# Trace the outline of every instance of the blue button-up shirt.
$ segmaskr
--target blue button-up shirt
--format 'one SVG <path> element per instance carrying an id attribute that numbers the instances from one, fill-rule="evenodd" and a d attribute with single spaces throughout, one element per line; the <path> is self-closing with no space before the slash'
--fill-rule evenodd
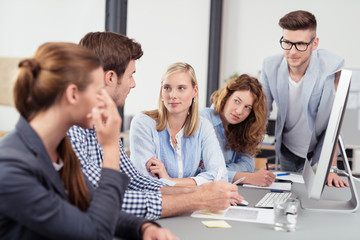
<path id="1" fill-rule="evenodd" d="M 226 150 L 225 147 L 226 143 L 226 139 L 225 132 L 222 121 L 219 115 L 216 115 L 212 105 L 211 108 L 205 108 L 200 111 L 200 115 L 210 121 L 214 127 L 218 141 L 219 141 L 225 160 L 228 173 L 228 182 L 232 182 L 235 176 L 236 172 L 254 172 L 255 166 L 254 158 L 250 155 L 241 153 L 241 154 L 237 153 L 231 149 Z"/>
<path id="2" fill-rule="evenodd" d="M 186 178 L 190 177 L 194 179 L 198 186 L 208 181 L 219 180 L 227 181 L 228 177 L 223 155 L 218 141 L 211 123 L 207 119 L 200 117 L 200 122 L 198 130 L 190 137 L 181 136 L 181 146 L 177 146 L 181 152 L 181 164 L 179 161 L 177 153 L 171 143 L 169 132 L 167 128 L 161 131 L 156 131 L 156 121 L 146 114 L 140 113 L 135 116 L 131 122 L 130 135 L 130 148 L 131 160 L 136 168 L 143 174 L 151 176 L 145 166 L 147 161 L 154 156 L 158 159 L 163 162 L 169 176 L 173 178 L 177 178 L 182 177 Z M 183 174 L 180 177 L 179 173 Z"/>

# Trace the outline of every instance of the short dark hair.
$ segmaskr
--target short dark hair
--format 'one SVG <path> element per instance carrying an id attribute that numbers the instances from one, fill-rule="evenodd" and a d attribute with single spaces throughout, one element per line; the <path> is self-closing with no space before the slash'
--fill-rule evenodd
<path id="1" fill-rule="evenodd" d="M 288 13 L 279 20 L 279 24 L 281 28 L 289 30 L 306 30 L 308 29 L 313 31 L 316 32 L 317 24 L 317 22 L 315 16 L 311 13 L 307 11 L 302 10 L 299 10 Z"/>
<path id="2" fill-rule="evenodd" d="M 130 61 L 139 59 L 143 54 L 143 52 L 140 44 L 124 35 L 112 32 L 89 32 L 80 40 L 79 45 L 83 46 L 91 50 L 101 59 L 103 66 L 103 70 L 105 71 L 114 70 L 120 79 L 124 73 Z"/>

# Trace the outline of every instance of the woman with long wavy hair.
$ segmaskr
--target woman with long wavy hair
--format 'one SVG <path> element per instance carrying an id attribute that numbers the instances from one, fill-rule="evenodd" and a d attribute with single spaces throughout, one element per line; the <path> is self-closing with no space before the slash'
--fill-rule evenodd
<path id="1" fill-rule="evenodd" d="M 254 173 L 255 168 L 254 157 L 258 151 L 258 146 L 263 140 L 266 130 L 267 112 L 266 97 L 262 90 L 262 86 L 256 78 L 244 74 L 233 79 L 227 83 L 225 87 L 214 92 L 211 97 L 213 105 L 209 108 L 201 109 L 200 115 L 206 118 L 213 124 L 218 139 L 222 148 L 229 177 L 228 182 L 234 182 L 243 177 L 246 178 L 241 182 L 255 185 L 264 186 L 270 185 L 275 179 L 275 175 L 264 168 Z"/>

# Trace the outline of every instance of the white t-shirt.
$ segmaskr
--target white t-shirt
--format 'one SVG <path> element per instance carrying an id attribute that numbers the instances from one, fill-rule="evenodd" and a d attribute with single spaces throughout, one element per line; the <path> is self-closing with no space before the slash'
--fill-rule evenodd
<path id="1" fill-rule="evenodd" d="M 283 134 L 282 142 L 290 151 L 300 157 L 305 158 L 308 152 L 309 145 L 311 138 L 311 132 L 305 118 L 304 111 L 302 107 L 302 98 L 301 100 L 303 83 L 302 79 L 298 82 L 293 81 L 289 76 L 289 101 Z"/>

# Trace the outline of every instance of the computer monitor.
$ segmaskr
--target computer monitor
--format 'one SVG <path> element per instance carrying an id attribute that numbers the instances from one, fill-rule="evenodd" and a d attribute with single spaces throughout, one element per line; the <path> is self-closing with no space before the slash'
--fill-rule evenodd
<path id="1" fill-rule="evenodd" d="M 350 86 L 352 71 L 343 69 L 341 72 L 339 81 L 333 102 L 328 123 L 324 137 L 322 147 L 317 165 L 316 172 L 312 169 L 310 161 L 306 160 L 304 166 L 303 175 L 308 197 L 302 197 L 301 202 L 303 208 L 308 209 L 330 210 L 339 211 L 355 211 L 358 207 L 358 200 L 352 177 L 351 171 L 345 151 L 345 148 L 340 133 L 341 126 L 347 102 Z M 327 182 L 327 179 L 331 165 L 335 152 L 337 145 L 341 153 L 345 168 L 345 174 L 347 174 L 347 180 L 350 186 L 351 198 L 347 201 L 339 201 L 328 199 L 323 199 L 322 194 Z"/>

